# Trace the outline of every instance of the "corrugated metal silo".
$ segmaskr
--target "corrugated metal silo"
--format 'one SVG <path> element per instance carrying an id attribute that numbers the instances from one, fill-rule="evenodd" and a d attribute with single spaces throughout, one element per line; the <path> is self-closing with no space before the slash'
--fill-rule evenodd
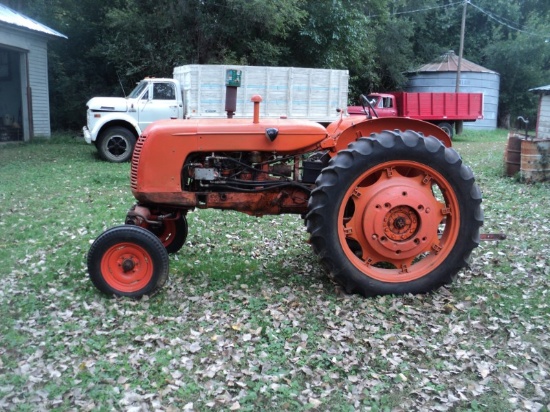
<path id="1" fill-rule="evenodd" d="M 460 92 L 475 92 L 484 94 L 484 119 L 473 122 L 464 122 L 464 128 L 479 130 L 494 130 L 497 126 L 498 103 L 499 95 L 500 77 L 498 73 L 478 65 L 463 58 L 461 63 Z M 415 71 L 408 74 L 409 80 L 405 90 L 411 92 L 455 92 L 458 61 L 458 57 L 453 51 L 449 51 L 431 63 L 422 66 Z"/>

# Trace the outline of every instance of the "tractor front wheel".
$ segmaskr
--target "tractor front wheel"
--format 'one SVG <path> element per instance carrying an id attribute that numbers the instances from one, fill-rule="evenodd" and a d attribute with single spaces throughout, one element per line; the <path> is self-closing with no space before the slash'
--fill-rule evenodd
<path id="1" fill-rule="evenodd" d="M 169 263 L 167 251 L 162 243 L 154 234 L 138 226 L 124 225 L 114 227 L 106 231 L 95 240 L 89 251 L 87 261 L 89 276 L 94 285 L 102 292 L 110 295 L 136 297 L 153 294 L 161 288 L 167 280 Z"/>
<path id="2" fill-rule="evenodd" d="M 167 219 L 163 221 L 160 227 L 156 228 L 151 227 L 150 229 L 160 240 L 165 247 L 168 253 L 176 253 L 184 246 L 188 233 L 188 224 L 185 216 L 182 215 L 176 219 Z"/>
<path id="3" fill-rule="evenodd" d="M 367 296 L 390 294 L 425 293 L 450 282 L 467 263 L 471 251 L 479 244 L 479 229 L 483 222 L 480 191 L 469 168 L 463 164 L 458 153 L 431 136 L 426 138 L 413 131 L 399 132 L 385 131 L 367 138 L 361 138 L 337 154 L 322 172 L 310 197 L 307 218 L 307 228 L 311 235 L 311 244 L 334 280 L 342 285 L 347 293 L 357 293 Z"/>

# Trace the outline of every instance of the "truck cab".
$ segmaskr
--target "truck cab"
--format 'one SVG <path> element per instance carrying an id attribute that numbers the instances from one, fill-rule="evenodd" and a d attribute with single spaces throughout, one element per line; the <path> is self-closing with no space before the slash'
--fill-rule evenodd
<path id="1" fill-rule="evenodd" d="M 130 94 L 126 98 L 116 97 L 94 97 L 87 102 L 87 124 L 83 129 L 84 138 L 87 143 L 94 143 L 98 150 L 100 157 L 111 162 L 124 162 L 130 159 L 137 138 L 148 125 L 157 120 L 164 119 L 174 119 L 183 117 L 183 106 L 181 88 L 177 80 L 166 78 L 146 78 L 139 82 Z"/>
<path id="2" fill-rule="evenodd" d="M 395 96 L 391 94 L 373 93 L 367 96 L 368 100 L 375 111 L 374 117 L 392 117 L 399 116 L 398 109 L 395 99 Z M 362 106 L 348 106 L 348 113 L 351 115 L 362 115 L 367 114 Z M 367 106 L 366 110 L 370 110 Z"/>

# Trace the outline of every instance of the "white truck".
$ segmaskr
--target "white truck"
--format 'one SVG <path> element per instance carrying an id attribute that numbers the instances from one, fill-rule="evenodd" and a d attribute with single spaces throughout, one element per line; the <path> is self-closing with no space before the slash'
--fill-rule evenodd
<path id="1" fill-rule="evenodd" d="M 130 159 L 137 138 L 148 125 L 156 120 L 172 118 L 227 118 L 225 106 L 228 70 L 241 71 L 240 85 L 237 89 L 237 100 L 233 118 L 252 117 L 251 96 L 258 94 L 262 96 L 261 115 L 267 117 L 305 119 L 327 124 L 339 118 L 338 109 L 345 110 L 348 103 L 348 85 L 349 75 L 347 70 L 223 65 L 187 65 L 174 68 L 173 78 L 144 78 L 127 97 L 94 97 L 87 102 L 87 124 L 83 129 L 84 138 L 87 143 L 96 145 L 101 158 L 111 162 L 124 162 Z"/>

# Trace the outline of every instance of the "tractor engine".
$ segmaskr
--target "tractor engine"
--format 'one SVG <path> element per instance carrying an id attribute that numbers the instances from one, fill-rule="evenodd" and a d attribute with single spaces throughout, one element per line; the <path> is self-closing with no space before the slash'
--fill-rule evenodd
<path id="1" fill-rule="evenodd" d="M 182 190 L 193 192 L 218 191 L 256 192 L 289 186 L 301 188 L 309 192 L 320 171 L 328 162 L 328 158 L 323 151 L 300 156 L 281 156 L 273 153 L 253 151 L 249 152 L 197 153 L 189 156 L 182 170 Z"/>

